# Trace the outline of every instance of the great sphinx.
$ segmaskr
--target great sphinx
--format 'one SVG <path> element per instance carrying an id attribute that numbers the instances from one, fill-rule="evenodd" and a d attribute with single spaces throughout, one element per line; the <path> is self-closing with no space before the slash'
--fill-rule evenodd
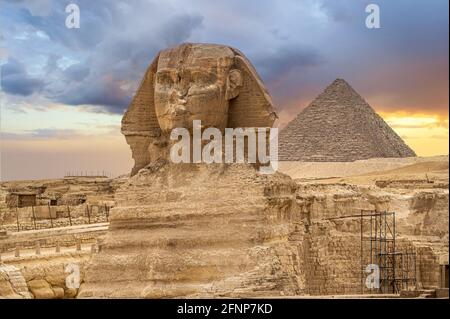
<path id="1" fill-rule="evenodd" d="M 187 43 L 161 51 L 155 58 L 147 70 L 136 94 L 122 119 L 122 132 L 130 146 L 135 163 L 129 179 L 116 193 L 116 207 L 111 211 L 109 231 L 87 268 L 79 297 L 141 297 L 145 298 L 286 295 L 296 294 L 301 290 L 302 282 L 298 251 L 288 240 L 294 229 L 291 220 L 300 218 L 295 203 L 295 183 L 288 177 L 280 173 L 262 175 L 251 164 L 174 164 L 167 158 L 171 142 L 168 136 L 173 128 L 182 127 L 192 130 L 193 120 L 201 120 L 202 128 L 271 127 L 276 117 L 271 98 L 253 66 L 240 51 L 224 45 Z"/>

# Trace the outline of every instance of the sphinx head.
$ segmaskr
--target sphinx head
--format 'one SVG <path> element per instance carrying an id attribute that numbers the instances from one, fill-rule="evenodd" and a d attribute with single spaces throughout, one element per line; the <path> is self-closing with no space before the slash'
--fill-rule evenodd
<path id="1" fill-rule="evenodd" d="M 175 128 L 183 128 L 192 129 L 193 120 L 201 120 L 202 128 L 213 127 L 220 129 L 242 127 L 271 127 L 276 117 L 271 99 L 254 68 L 248 60 L 240 51 L 227 46 L 212 44 L 196 44 L 188 43 L 161 51 L 155 58 L 148 69 L 139 88 L 122 120 L 122 131 L 131 147 L 135 164 L 132 174 L 158 157 L 158 150 L 151 145 L 164 145 L 160 142 Z"/>

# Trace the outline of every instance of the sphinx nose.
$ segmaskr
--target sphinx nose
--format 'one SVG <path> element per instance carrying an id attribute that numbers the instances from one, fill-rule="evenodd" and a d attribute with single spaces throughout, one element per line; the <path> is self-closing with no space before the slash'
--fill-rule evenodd
<path id="1" fill-rule="evenodd" d="M 173 116 L 179 116 L 187 114 L 189 112 L 185 109 L 187 108 L 183 105 L 177 104 L 179 105 L 174 105 L 171 107 L 170 108 L 168 113 Z"/>
<path id="2" fill-rule="evenodd" d="M 181 92 L 177 90 L 173 90 L 171 93 L 169 98 L 170 100 L 169 102 L 172 104 L 186 104 L 185 95 L 181 93 Z"/>

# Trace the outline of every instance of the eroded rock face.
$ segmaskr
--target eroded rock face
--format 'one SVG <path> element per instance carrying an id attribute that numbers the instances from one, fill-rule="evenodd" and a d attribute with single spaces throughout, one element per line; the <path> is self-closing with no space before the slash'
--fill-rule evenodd
<path id="1" fill-rule="evenodd" d="M 22 298 L 22 296 L 21 296 L 15 292 L 7 276 L 4 274 L 0 272 L 0 299 L 3 298 Z"/>
<path id="2" fill-rule="evenodd" d="M 298 293 L 301 285 L 294 274 L 295 269 L 300 272 L 298 265 L 291 257 L 297 254 L 295 247 L 290 245 L 288 238 L 291 231 L 291 221 L 296 218 L 295 199 L 295 184 L 287 176 L 280 174 L 269 176 L 261 175 L 249 164 L 219 165 L 179 165 L 166 163 L 157 167 L 142 170 L 117 192 L 118 205 L 111 214 L 111 227 L 99 254 L 95 256 L 86 273 L 85 282 L 80 291 L 80 297 L 145 297 L 149 298 L 189 296 L 193 297 L 210 296 L 255 296 L 281 294 L 292 295 Z"/>

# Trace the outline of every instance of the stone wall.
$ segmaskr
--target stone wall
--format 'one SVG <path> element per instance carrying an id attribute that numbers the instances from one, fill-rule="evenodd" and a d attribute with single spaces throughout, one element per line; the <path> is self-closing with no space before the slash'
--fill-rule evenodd
<path id="1" fill-rule="evenodd" d="M 77 245 L 79 243 L 95 243 L 100 236 L 105 234 L 108 228 L 108 224 L 98 224 L 94 225 L 86 225 L 86 227 L 72 229 L 68 228 L 54 229 L 26 232 L 22 232 L 11 234 L 5 238 L 0 238 L 0 253 L 4 253 L 15 250 L 16 248 L 23 249 L 34 249 L 38 242 L 41 248 L 55 247 L 58 245 L 62 247 L 69 247 Z"/>
<path id="2" fill-rule="evenodd" d="M 71 273 L 66 267 L 71 264 L 71 268 L 76 267 L 79 272 L 81 283 L 84 277 L 84 268 L 91 256 L 90 252 L 76 252 L 62 254 L 50 257 L 42 256 L 38 258 L 25 258 L 18 261 L 8 262 L 8 265 L 13 265 L 19 269 L 25 280 L 29 290 L 34 298 L 41 299 L 52 299 L 75 298 L 78 292 L 77 288 L 68 287 L 66 283 L 66 279 Z M 7 283 L 2 281 L 0 272 L 0 296 L 6 296 L 2 294 L 2 285 L 5 294 L 9 291 Z M 19 295 L 9 295 L 14 298 L 20 298 Z"/>
<path id="3" fill-rule="evenodd" d="M 290 241 L 297 249 L 298 270 L 304 284 L 300 289 L 300 294 L 320 295 L 361 294 L 361 225 L 359 215 L 362 209 L 388 211 L 392 208 L 396 212 L 397 228 L 396 250 L 402 252 L 415 252 L 418 288 L 439 288 L 439 259 L 448 253 L 448 191 L 439 189 L 412 191 L 410 196 L 405 196 L 405 190 L 387 189 L 380 190 L 374 187 L 339 184 L 329 184 L 299 183 L 296 199 L 301 217 L 295 224 L 294 230 L 290 236 Z M 367 238 L 370 227 L 369 220 L 365 219 L 363 224 L 364 238 Z M 368 243 L 364 243 L 364 257 L 367 257 Z M 357 215 L 353 218 L 339 218 L 350 215 Z M 400 191 L 403 196 L 397 196 Z"/>
<path id="4" fill-rule="evenodd" d="M 24 231 L 38 229 L 61 227 L 73 225 L 77 225 L 106 222 L 108 219 L 110 207 L 105 205 L 95 206 L 88 204 L 84 204 L 76 206 L 42 206 L 18 208 L 3 214 L 3 220 L 0 220 L 0 226 L 2 230 L 6 230 L 12 232 L 18 231 L 18 226 L 20 231 Z M 19 225 L 17 225 L 17 220 L 19 221 Z M 34 218 L 33 218 L 33 209 L 34 211 Z"/>

